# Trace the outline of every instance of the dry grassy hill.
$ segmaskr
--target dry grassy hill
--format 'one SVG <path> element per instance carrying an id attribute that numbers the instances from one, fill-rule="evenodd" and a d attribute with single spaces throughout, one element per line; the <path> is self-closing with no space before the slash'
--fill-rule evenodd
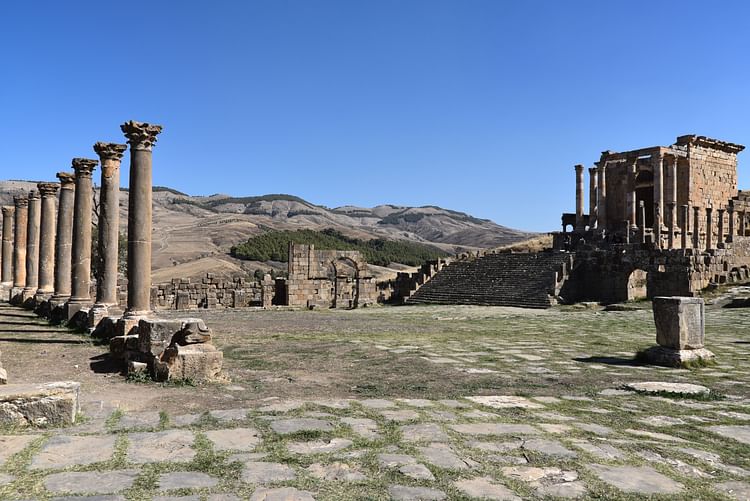
<path id="1" fill-rule="evenodd" d="M 372 208 L 346 206 L 332 209 L 314 204 L 290 195 L 267 195 L 256 197 L 231 197 L 227 195 L 190 196 L 168 188 L 156 187 L 154 191 L 153 278 L 155 283 L 165 282 L 174 277 L 202 277 L 207 271 L 226 277 L 251 273 L 256 269 L 286 269 L 286 263 L 261 263 L 234 259 L 227 253 L 230 247 L 266 230 L 322 229 L 333 228 L 349 236 L 364 239 L 379 238 L 417 242 L 433 245 L 451 253 L 509 245 L 535 236 L 529 233 L 504 227 L 488 220 L 478 219 L 467 214 L 432 206 L 422 207 L 405 207 L 382 205 Z M 34 181 L 0 181 L 0 204 L 12 205 L 12 196 L 36 187 Z M 376 276 L 384 278 L 407 268 L 395 263 L 387 268 L 373 266 Z M 126 232 L 128 192 L 121 190 L 121 231 Z"/>

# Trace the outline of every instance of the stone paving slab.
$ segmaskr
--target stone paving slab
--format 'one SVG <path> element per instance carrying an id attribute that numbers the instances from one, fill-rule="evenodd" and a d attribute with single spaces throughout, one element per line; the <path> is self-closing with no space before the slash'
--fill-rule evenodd
<path id="1" fill-rule="evenodd" d="M 116 437 L 111 435 L 95 436 L 77 436 L 60 435 L 49 438 L 38 453 L 32 457 L 31 469 L 58 469 L 73 466 L 78 466 L 107 461 L 113 456 Z"/>
<path id="2" fill-rule="evenodd" d="M 89 494 L 108 494 L 115 493 L 128 488 L 132 485 L 139 473 L 139 470 L 124 470 L 101 472 L 65 472 L 48 475 L 43 482 L 46 489 L 54 493 Z"/>
<path id="3" fill-rule="evenodd" d="M 23 450 L 40 435 L 5 435 L 0 437 L 0 467 L 13 455 Z"/>
<path id="4" fill-rule="evenodd" d="M 152 432 L 132 433 L 128 435 L 129 443 L 127 455 L 128 461 L 135 463 L 144 463 L 168 461 L 189 461 L 193 459 L 196 453 L 192 448 L 194 437 L 193 433 L 185 430 L 169 430 L 161 432 Z"/>
<path id="5" fill-rule="evenodd" d="M 207 488 L 215 486 L 219 480 L 204 473 L 198 472 L 172 472 L 164 474 L 159 477 L 158 483 L 160 490 L 190 489 L 193 488 Z"/>
<path id="6" fill-rule="evenodd" d="M 600 465 L 590 465 L 589 468 L 603 481 L 625 492 L 644 494 L 676 494 L 683 491 L 683 485 L 677 482 L 649 467 L 616 466 Z"/>
<path id="7" fill-rule="evenodd" d="M 214 449 L 218 451 L 232 450 L 245 451 L 253 451 L 261 442 L 261 438 L 259 432 L 252 428 L 226 428 L 228 429 L 210 430 L 204 432 L 207 437 L 214 445 Z"/>

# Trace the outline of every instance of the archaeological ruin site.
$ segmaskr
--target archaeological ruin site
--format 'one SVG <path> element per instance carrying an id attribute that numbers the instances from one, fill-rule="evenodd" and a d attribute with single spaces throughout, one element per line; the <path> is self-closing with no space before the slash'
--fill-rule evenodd
<path id="1" fill-rule="evenodd" d="M 129 120 L 120 126 L 126 143 L 94 142 L 94 158 L 72 158 L 71 169 L 28 188 L 2 194 L 14 203 L 2 207 L 0 338 L 0 500 L 319 500 L 750 499 L 750 193 L 737 188 L 739 144 L 697 135 L 682 135 L 671 145 L 603 153 L 590 167 L 574 166 L 575 212 L 562 214 L 561 231 L 491 248 L 474 248 L 412 266 L 383 267 L 368 262 L 365 250 L 337 250 L 289 240 L 284 273 L 179 275 L 156 281 L 153 266 L 166 242 L 154 226 L 153 171 L 159 168 L 157 141 L 163 126 Z M 250 220 L 246 212 L 205 220 L 219 229 Z M 179 195 L 172 210 L 209 211 Z M 121 171 L 127 169 L 128 187 L 121 187 Z"/>

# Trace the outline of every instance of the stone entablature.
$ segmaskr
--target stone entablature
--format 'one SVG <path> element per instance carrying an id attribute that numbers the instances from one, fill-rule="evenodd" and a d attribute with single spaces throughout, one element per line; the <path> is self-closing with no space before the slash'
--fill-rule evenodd
<path id="1" fill-rule="evenodd" d="M 328 308 L 354 308 L 376 303 L 378 295 L 375 280 L 370 273 L 366 262 L 358 251 L 315 250 L 313 245 L 294 244 L 290 242 L 286 299 L 286 304 L 293 307 Z"/>

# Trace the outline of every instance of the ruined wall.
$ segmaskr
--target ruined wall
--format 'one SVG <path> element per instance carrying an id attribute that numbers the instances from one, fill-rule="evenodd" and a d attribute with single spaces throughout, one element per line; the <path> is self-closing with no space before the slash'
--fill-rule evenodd
<path id="1" fill-rule="evenodd" d="M 175 278 L 170 283 L 154 285 L 151 289 L 151 301 L 153 310 L 163 310 L 167 309 L 186 310 L 205 308 L 233 308 L 264 305 L 263 296 L 265 290 L 266 295 L 272 294 L 275 288 L 270 288 L 265 284 L 239 277 L 231 280 L 217 279 L 210 273 L 198 283 L 188 278 Z"/>
<path id="2" fill-rule="evenodd" d="M 742 148 L 728 143 L 692 136 L 682 136 L 672 148 L 687 152 L 689 164 L 689 193 L 688 198 L 693 206 L 704 208 L 712 205 L 714 209 L 725 208 L 729 200 L 737 195 L 737 154 Z"/>
<path id="3" fill-rule="evenodd" d="M 375 280 L 369 272 L 366 262 L 358 251 L 315 250 L 314 246 L 290 243 L 286 301 L 287 305 L 296 307 L 347 308 L 355 308 L 377 302 L 378 293 Z"/>

